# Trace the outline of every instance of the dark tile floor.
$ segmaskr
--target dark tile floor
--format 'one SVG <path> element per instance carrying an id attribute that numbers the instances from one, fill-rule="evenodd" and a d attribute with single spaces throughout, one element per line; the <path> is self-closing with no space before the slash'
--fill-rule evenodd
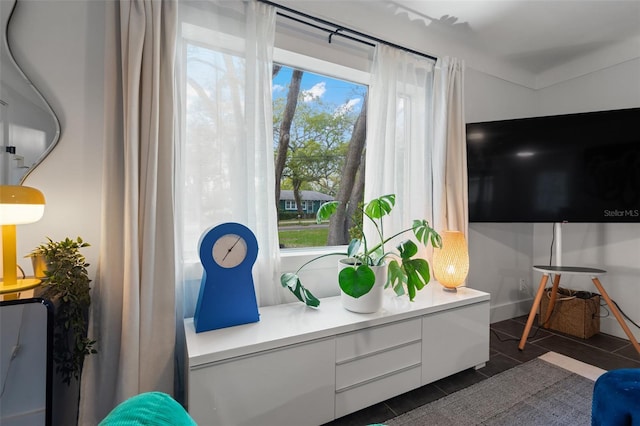
<path id="1" fill-rule="evenodd" d="M 528 317 L 524 316 L 491 324 L 490 341 L 490 359 L 484 368 L 476 370 L 472 368 L 359 411 L 326 424 L 333 426 L 362 426 L 374 423 L 380 423 L 425 404 L 462 389 L 508 369 L 528 361 L 550 351 L 559 353 L 606 370 L 621 368 L 640 368 L 640 356 L 628 340 L 601 333 L 586 340 L 534 326 L 524 350 L 520 351 L 517 346 Z"/>

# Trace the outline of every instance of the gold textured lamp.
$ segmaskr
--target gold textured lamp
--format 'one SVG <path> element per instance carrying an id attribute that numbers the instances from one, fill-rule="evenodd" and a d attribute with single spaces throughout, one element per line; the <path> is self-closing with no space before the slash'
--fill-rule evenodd
<path id="1" fill-rule="evenodd" d="M 445 290 L 454 292 L 457 291 L 457 287 L 464 283 L 468 273 L 469 267 L 469 259 L 466 241 L 462 232 L 458 231 L 445 231 L 441 233 L 442 239 L 442 248 L 434 250 L 433 257 L 433 267 L 436 280 L 443 286 Z"/>
<path id="2" fill-rule="evenodd" d="M 0 283 L 0 294 L 11 293 L 29 289 L 35 287 L 40 283 L 39 279 L 33 278 L 17 279 L 16 239 L 16 225 L 36 222 L 43 216 L 45 203 L 44 195 L 38 190 L 31 187 L 15 185 L 0 185 L 0 224 L 2 228 L 3 272 L 3 279 Z"/>

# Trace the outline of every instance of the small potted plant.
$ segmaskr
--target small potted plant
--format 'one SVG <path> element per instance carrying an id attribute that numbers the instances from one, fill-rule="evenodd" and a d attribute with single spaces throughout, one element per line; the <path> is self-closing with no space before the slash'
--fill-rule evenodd
<path id="1" fill-rule="evenodd" d="M 54 325 L 54 336 L 53 353 L 56 369 L 65 384 L 70 385 L 72 379 L 79 380 L 85 356 L 96 353 L 95 345 L 96 341 L 87 337 L 88 325 L 88 309 L 91 302 L 90 291 L 90 280 L 87 270 L 88 264 L 79 249 L 90 246 L 79 237 L 75 240 L 67 238 L 61 241 L 56 242 L 47 237 L 48 242 L 35 248 L 28 256 L 34 260 L 34 270 L 36 264 L 40 265 L 34 272 L 42 277 L 43 296 L 53 300 L 56 306 Z"/>
<path id="2" fill-rule="evenodd" d="M 410 239 L 404 240 L 391 251 L 386 251 L 385 244 L 402 234 L 411 231 L 417 240 L 425 246 L 429 244 L 437 248 L 441 247 L 441 236 L 424 220 L 414 220 L 412 226 L 388 237 L 383 232 L 382 218 L 391 212 L 395 204 L 395 194 L 388 194 L 370 201 L 359 208 L 359 213 L 373 224 L 377 238 L 375 244 L 368 241 L 362 228 L 363 224 L 355 221 L 359 237 L 351 240 L 346 252 L 330 253 L 319 256 L 302 265 L 295 273 L 286 273 L 281 275 L 281 284 L 292 292 L 299 300 L 312 307 L 318 307 L 320 302 L 301 282 L 299 272 L 307 265 L 323 257 L 341 255 L 346 258 L 340 260 L 340 268 L 338 280 L 342 295 L 343 305 L 349 310 L 357 312 L 374 312 L 381 307 L 383 289 L 391 286 L 397 295 L 409 294 L 409 300 L 413 300 L 417 292 L 430 282 L 430 270 L 428 262 L 424 259 L 414 257 L 418 252 L 418 246 Z M 318 223 L 329 219 L 336 211 L 339 203 L 335 200 L 322 205 L 318 211 L 316 217 Z M 363 303 L 358 304 L 357 300 L 363 298 Z"/>

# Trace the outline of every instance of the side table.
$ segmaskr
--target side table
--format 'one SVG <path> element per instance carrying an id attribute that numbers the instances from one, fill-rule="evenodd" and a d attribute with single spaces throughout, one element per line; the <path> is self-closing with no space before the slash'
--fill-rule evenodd
<path id="1" fill-rule="evenodd" d="M 604 298 L 610 310 L 613 314 L 636 350 L 640 355 L 640 345 L 626 324 L 619 310 L 609 296 L 599 280 L 598 276 L 606 274 L 605 270 L 593 268 L 568 266 L 545 266 L 535 265 L 532 269 L 543 273 L 527 322 L 518 346 L 519 350 L 523 350 L 541 301 L 550 274 L 555 274 L 548 308 L 542 325 L 547 328 L 550 315 L 553 310 L 557 297 L 557 293 L 560 281 L 561 275 L 565 274 L 570 275 L 578 275 L 589 276 L 602 297 Z"/>

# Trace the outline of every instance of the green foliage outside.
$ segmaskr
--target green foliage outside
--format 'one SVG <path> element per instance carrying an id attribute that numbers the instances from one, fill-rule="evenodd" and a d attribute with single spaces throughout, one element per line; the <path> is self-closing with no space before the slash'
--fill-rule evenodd
<path id="1" fill-rule="evenodd" d="M 312 247 L 325 246 L 327 241 L 328 233 L 328 227 L 321 227 L 323 228 L 293 229 L 280 228 L 279 233 L 279 240 L 281 245 L 285 248 L 293 248 Z"/>
<path id="2" fill-rule="evenodd" d="M 304 101 L 305 94 L 301 93 L 296 109 L 289 136 L 289 147 L 285 169 L 281 181 L 281 189 L 315 190 L 330 195 L 336 195 L 340 184 L 340 179 L 354 123 L 358 115 L 356 111 L 344 108 L 339 105 L 325 102 L 319 97 Z M 286 96 L 273 98 L 274 150 L 277 153 L 280 127 L 286 102 Z M 363 98 L 362 88 L 356 89 L 355 83 L 353 97 Z"/>

